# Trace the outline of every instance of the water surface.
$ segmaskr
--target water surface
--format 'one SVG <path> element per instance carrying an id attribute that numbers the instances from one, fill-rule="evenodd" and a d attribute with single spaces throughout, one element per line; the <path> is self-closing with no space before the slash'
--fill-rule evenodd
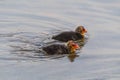
<path id="1" fill-rule="evenodd" d="M 0 3 L 0 76 L 0 80 L 120 80 L 120 74 L 120 39 L 119 35 L 120 35 L 120 0 L 84 0 L 82 1 L 78 0 L 74 1 L 66 0 L 51 0 L 53 1 L 45 0 L 46 1 L 38 0 L 19 0 L 21 1 L 13 0 L 1 0 Z M 33 51 L 37 49 L 43 44 L 40 42 L 48 42 L 47 38 L 52 36 L 57 32 L 69 30 L 73 30 L 79 25 L 83 25 L 87 29 L 89 34 L 89 38 L 87 43 L 79 52 L 78 50 L 79 57 L 76 58 L 74 62 L 70 62 L 67 56 L 57 59 L 53 59 L 45 57 L 41 57 L 35 56 L 36 52 Z M 28 50 L 28 51 L 19 52 L 21 51 L 14 51 L 20 48 Z M 16 47 L 17 49 L 13 49 Z"/>

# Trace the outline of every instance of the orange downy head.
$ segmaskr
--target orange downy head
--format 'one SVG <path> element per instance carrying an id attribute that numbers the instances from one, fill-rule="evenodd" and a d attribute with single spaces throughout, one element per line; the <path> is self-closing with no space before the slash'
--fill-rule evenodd
<path id="1" fill-rule="evenodd" d="M 80 48 L 78 44 L 74 43 L 71 39 L 70 41 L 68 41 L 67 45 L 70 50 L 71 53 L 75 53 L 76 50 Z"/>
<path id="2" fill-rule="evenodd" d="M 83 35 L 88 32 L 87 31 L 83 26 L 82 26 L 78 26 L 75 31 Z"/>

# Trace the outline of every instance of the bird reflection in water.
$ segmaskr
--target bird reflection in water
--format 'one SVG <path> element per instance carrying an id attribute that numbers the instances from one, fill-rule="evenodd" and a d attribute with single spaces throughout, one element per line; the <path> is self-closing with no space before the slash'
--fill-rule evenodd
<path id="1" fill-rule="evenodd" d="M 79 55 L 75 53 L 71 54 L 70 55 L 69 53 L 68 58 L 70 61 L 70 62 L 74 62 L 75 58 L 79 57 Z"/>

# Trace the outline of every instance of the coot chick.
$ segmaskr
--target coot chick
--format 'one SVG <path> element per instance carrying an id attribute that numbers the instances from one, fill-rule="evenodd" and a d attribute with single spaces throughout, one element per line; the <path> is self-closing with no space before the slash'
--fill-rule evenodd
<path id="1" fill-rule="evenodd" d="M 52 37 L 52 39 L 58 40 L 59 41 L 66 42 L 70 40 L 76 41 L 77 40 L 83 39 L 85 34 L 86 32 L 87 34 L 87 30 L 82 26 L 78 26 L 75 31 L 69 31 L 63 32 L 59 34 Z"/>
<path id="2" fill-rule="evenodd" d="M 75 51 L 79 48 L 81 47 L 77 46 L 79 45 L 73 42 L 74 41 L 69 41 L 68 40 L 67 45 L 59 44 L 53 44 L 42 48 L 42 49 L 45 53 L 46 54 L 50 55 L 59 54 L 68 54 L 75 53 Z"/>

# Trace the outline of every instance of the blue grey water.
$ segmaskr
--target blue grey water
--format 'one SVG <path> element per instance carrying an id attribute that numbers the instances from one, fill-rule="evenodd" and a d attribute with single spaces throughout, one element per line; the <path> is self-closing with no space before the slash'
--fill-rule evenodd
<path id="1" fill-rule="evenodd" d="M 0 80 L 120 80 L 120 0 L 0 0 Z M 47 42 L 50 41 L 45 39 L 52 36 L 54 32 L 59 32 L 69 30 L 73 30 L 79 25 L 84 25 L 88 32 L 89 38 L 87 44 L 80 50 L 79 54 L 80 56 L 76 58 L 74 62 L 70 62 L 67 56 L 57 59 L 46 58 L 42 57 L 34 56 L 35 52 L 31 50 L 37 49 L 38 44 L 40 46 L 42 41 Z M 20 52 L 19 49 L 26 49 Z"/>

